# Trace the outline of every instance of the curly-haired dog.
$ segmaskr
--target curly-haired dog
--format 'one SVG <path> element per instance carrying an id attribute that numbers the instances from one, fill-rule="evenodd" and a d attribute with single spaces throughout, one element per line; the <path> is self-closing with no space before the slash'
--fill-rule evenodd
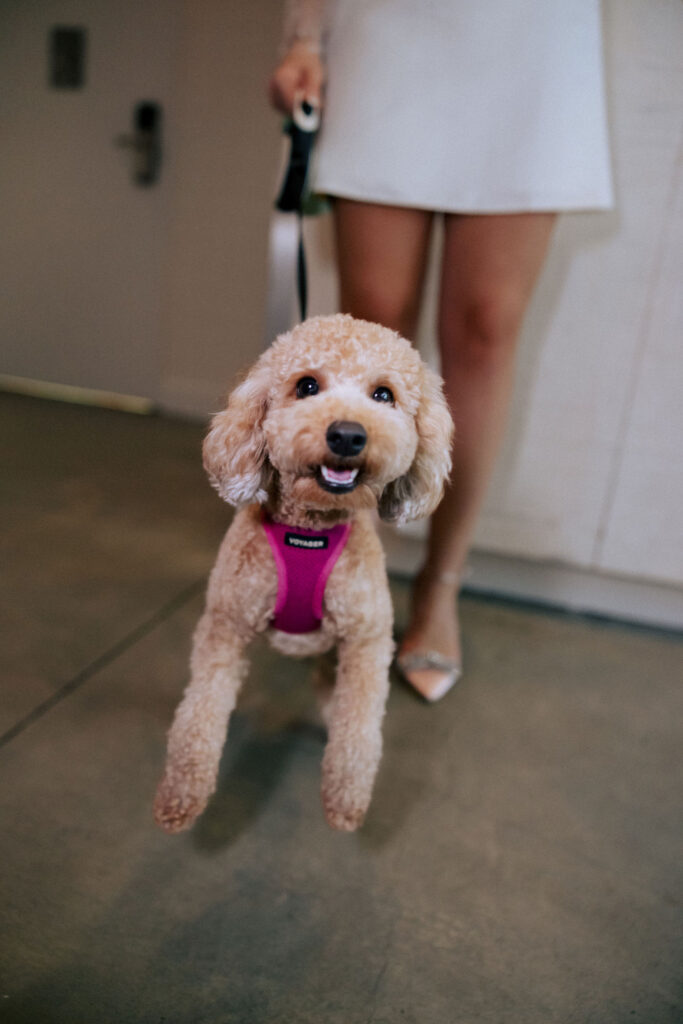
<path id="1" fill-rule="evenodd" d="M 452 425 L 439 378 L 424 364 L 411 344 L 388 329 L 344 315 L 309 319 L 275 341 L 231 395 L 226 410 L 215 416 L 204 444 L 204 465 L 214 486 L 227 502 L 241 507 L 227 533 L 209 581 L 206 609 L 196 631 L 191 662 L 192 677 L 170 729 L 166 769 L 155 799 L 155 819 L 169 833 L 192 826 L 213 793 L 228 720 L 247 669 L 245 649 L 255 635 L 266 631 L 274 648 L 294 656 L 319 655 L 337 646 L 338 663 L 334 685 L 326 690 L 323 712 L 329 733 L 322 766 L 322 800 L 329 825 L 351 831 L 363 823 L 381 753 L 381 731 L 392 651 L 392 611 L 382 550 L 372 522 L 371 509 L 384 519 L 400 522 L 428 515 L 438 504 L 449 469 Z"/>

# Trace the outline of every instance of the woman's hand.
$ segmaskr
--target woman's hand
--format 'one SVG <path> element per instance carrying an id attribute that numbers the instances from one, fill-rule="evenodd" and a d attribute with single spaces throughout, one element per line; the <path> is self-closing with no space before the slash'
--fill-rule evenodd
<path id="1" fill-rule="evenodd" d="M 299 41 L 291 47 L 273 73 L 268 84 L 268 93 L 271 104 L 283 113 L 291 115 L 296 97 L 300 95 L 304 99 L 309 100 L 320 108 L 322 104 L 322 92 L 324 81 L 324 70 L 320 55 L 309 48 L 305 42 Z"/>

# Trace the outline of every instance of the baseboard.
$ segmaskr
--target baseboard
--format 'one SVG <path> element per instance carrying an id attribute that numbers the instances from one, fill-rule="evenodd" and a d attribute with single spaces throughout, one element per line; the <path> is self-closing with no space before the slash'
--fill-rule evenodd
<path id="1" fill-rule="evenodd" d="M 483 593 L 541 604 L 577 613 L 595 615 L 668 630 L 683 631 L 683 591 L 673 586 L 576 568 L 559 562 L 538 561 L 474 550 L 470 555 L 464 589 L 474 593 Z M 412 576 L 421 563 L 424 547 L 422 539 L 381 526 L 380 532 L 386 553 L 389 571 L 397 575 Z"/>
<path id="2" fill-rule="evenodd" d="M 168 415 L 202 422 L 206 422 L 212 413 L 222 408 L 224 395 L 213 383 L 203 380 L 167 379 L 163 384 L 159 401 L 144 397 L 4 374 L 0 374 L 0 391 L 15 393 L 37 398 L 113 409 L 138 414 L 161 412 Z"/>
<path id="3" fill-rule="evenodd" d="M 0 391 L 24 395 L 29 397 L 111 409 L 130 413 L 146 415 L 154 411 L 154 403 L 149 398 L 97 389 L 65 384 L 10 375 L 0 374 Z"/>

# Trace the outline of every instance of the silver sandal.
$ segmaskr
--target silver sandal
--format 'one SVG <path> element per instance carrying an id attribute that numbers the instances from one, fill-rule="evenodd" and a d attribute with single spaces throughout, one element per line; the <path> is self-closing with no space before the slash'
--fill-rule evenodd
<path id="1" fill-rule="evenodd" d="M 442 698 L 458 680 L 462 673 L 462 666 L 455 660 L 432 650 L 424 651 L 415 650 L 396 657 L 396 665 L 405 680 L 428 701 L 434 702 Z"/>

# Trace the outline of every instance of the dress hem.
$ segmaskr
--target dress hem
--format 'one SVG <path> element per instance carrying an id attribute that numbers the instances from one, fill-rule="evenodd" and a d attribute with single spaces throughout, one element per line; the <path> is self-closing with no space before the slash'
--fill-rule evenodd
<path id="1" fill-rule="evenodd" d="M 357 201 L 404 208 L 416 209 L 445 214 L 473 214 L 490 215 L 501 214 L 583 212 L 609 212 L 615 208 L 614 199 L 611 195 L 593 198 L 563 197 L 504 199 L 495 202 L 478 200 L 474 198 L 466 199 L 461 202 L 437 203 L 426 199 L 409 201 L 397 196 L 388 196 L 377 191 L 362 190 L 329 182 L 325 185 L 316 181 L 314 189 L 316 194 L 331 198 L 342 198 Z"/>

